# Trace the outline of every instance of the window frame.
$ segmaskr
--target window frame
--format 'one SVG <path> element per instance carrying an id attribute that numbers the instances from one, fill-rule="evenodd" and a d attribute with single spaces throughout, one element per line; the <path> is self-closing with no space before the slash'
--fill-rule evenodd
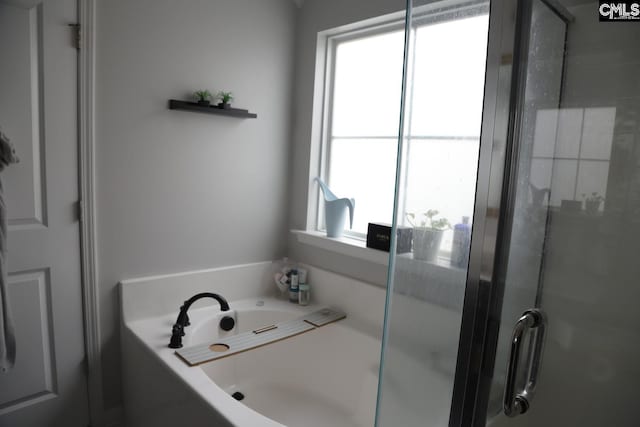
<path id="1" fill-rule="evenodd" d="M 325 56 L 325 69 L 323 77 L 324 87 L 322 114 L 322 125 L 320 149 L 319 177 L 328 183 L 326 178 L 330 175 L 331 141 L 334 137 L 331 133 L 333 121 L 333 112 L 332 108 L 335 90 L 336 55 L 338 44 L 383 34 L 398 30 L 403 31 L 404 27 L 404 18 L 394 15 L 379 22 L 334 32 L 326 35 Z M 323 199 L 321 194 L 318 190 L 317 195 L 317 208 L 315 214 L 315 224 L 314 231 L 325 232 L 326 228 L 321 227 L 324 223 L 324 211 L 321 207 Z M 361 233 L 345 230 L 343 236 L 361 241 L 366 240 L 366 233 Z M 398 139 L 398 135 L 389 135 L 390 139 Z"/>
<path id="2" fill-rule="evenodd" d="M 326 232 L 322 195 L 312 178 L 318 176 L 329 184 L 331 151 L 331 140 L 336 137 L 331 134 L 333 115 L 332 109 L 335 89 L 336 53 L 338 44 L 399 30 L 404 30 L 405 22 L 404 12 L 399 12 L 324 31 L 318 33 L 318 58 L 323 64 L 319 67 L 316 63 L 316 94 L 321 93 L 321 104 L 320 115 L 314 107 L 314 125 L 319 125 L 318 143 L 316 147 L 316 154 L 319 154 L 316 172 L 310 167 L 310 181 L 307 218 L 307 230 L 318 232 Z M 489 5 L 476 3 L 472 1 L 444 8 L 439 8 L 432 4 L 414 8 L 411 24 L 411 43 L 409 49 L 414 56 L 417 29 L 424 26 L 439 24 L 458 19 L 458 15 L 462 12 L 466 13 L 465 18 L 489 13 Z M 410 111 L 404 130 L 398 129 L 398 134 L 388 136 L 396 141 L 396 145 L 402 137 L 407 142 L 413 139 L 473 139 L 469 136 L 461 135 L 447 137 L 435 135 L 412 136 L 410 127 L 412 115 Z M 400 182 L 403 189 L 400 204 L 404 213 L 406 203 L 406 177 L 408 169 L 404 163 Z M 344 237 L 361 241 L 366 240 L 366 234 L 345 229 Z M 410 62 L 406 77 L 409 82 L 408 88 L 413 86 L 413 61 Z M 403 156 L 406 162 L 409 144 L 403 144 L 405 152 Z M 313 137 L 311 146 L 313 166 Z M 317 90 L 320 81 L 321 90 Z M 476 140 L 480 141 L 480 133 Z M 474 11 L 471 16 L 468 11 Z M 413 91 L 411 88 L 411 100 Z"/>

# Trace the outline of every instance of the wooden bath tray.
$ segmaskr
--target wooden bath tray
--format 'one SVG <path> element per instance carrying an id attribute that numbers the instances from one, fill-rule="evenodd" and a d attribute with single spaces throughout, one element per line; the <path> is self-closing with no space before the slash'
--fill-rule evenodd
<path id="1" fill-rule="evenodd" d="M 346 314 L 336 310 L 325 308 L 306 315 L 300 318 L 265 326 L 255 330 L 228 337 L 221 338 L 212 343 L 199 344 L 178 350 L 174 353 L 190 366 L 195 366 L 243 352 L 275 342 L 289 338 L 345 318 Z"/>

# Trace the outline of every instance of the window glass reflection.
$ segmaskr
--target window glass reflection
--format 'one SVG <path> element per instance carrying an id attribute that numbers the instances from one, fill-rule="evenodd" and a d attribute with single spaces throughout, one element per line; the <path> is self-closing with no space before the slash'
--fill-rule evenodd
<path id="1" fill-rule="evenodd" d="M 543 109 L 537 111 L 534 135 L 530 180 L 530 203 L 549 205 L 555 207 L 569 206 L 568 201 L 585 201 L 593 199 L 606 199 L 606 194 L 616 113 L 616 107 Z M 601 212 L 604 208 L 604 202 L 598 207 Z"/>

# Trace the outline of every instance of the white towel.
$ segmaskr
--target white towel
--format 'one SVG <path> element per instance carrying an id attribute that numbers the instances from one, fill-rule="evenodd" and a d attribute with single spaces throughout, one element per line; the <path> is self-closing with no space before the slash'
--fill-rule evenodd
<path id="1" fill-rule="evenodd" d="M 7 279 L 7 211 L 4 198 L 4 192 L 2 180 L 0 177 L 0 372 L 7 372 L 12 368 L 15 362 L 16 350 L 16 343 L 8 298 Z M 14 149 L 9 140 L 0 130 L 0 173 L 9 165 L 19 161 Z"/>

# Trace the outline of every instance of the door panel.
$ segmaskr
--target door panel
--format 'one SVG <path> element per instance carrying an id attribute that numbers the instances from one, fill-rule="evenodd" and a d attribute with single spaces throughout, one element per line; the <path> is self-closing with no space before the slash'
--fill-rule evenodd
<path id="1" fill-rule="evenodd" d="M 48 270 L 12 274 L 9 280 L 9 293 L 11 298 L 16 335 L 19 339 L 20 361 L 14 369 L 3 375 L 2 382 L 7 382 L 11 386 L 0 389 L 0 410 L 4 413 L 34 404 L 54 397 L 57 390 L 55 383 L 55 359 L 52 350 L 53 343 L 50 292 L 50 284 Z M 27 359 L 26 364 L 21 361 Z"/>
<path id="2" fill-rule="evenodd" d="M 522 48 L 527 59 L 521 62 L 520 84 L 525 88 L 518 93 L 518 131 L 514 143 L 520 156 L 517 169 L 511 178 L 515 199 L 509 246 L 501 260 L 506 266 L 504 297 L 492 395 L 496 397 L 492 403 L 487 424 L 496 427 L 572 426 L 591 427 L 609 426 L 634 427 L 638 425 L 635 391 L 640 372 L 637 362 L 640 356 L 637 303 L 639 296 L 637 255 L 639 251 L 640 162 L 637 76 L 640 59 L 635 41 L 640 37 L 640 26 L 597 21 L 598 1 L 567 2 L 571 16 L 565 23 L 552 9 L 558 8 L 557 1 L 521 0 L 524 22 L 520 30 L 528 45 Z M 536 395 L 528 411 L 514 418 L 505 417 L 501 409 L 503 378 L 513 327 L 522 310 L 538 307 L 547 317 L 547 334 Z M 525 188 L 528 181 L 548 191 L 537 198 Z M 523 376 L 531 352 L 525 351 L 520 371 Z M 536 213 L 543 211 L 544 221 L 536 220 Z"/>
<path id="3" fill-rule="evenodd" d="M 5 2 L 0 0 L 0 52 L 3 62 L 0 78 L 0 125 L 15 147 L 21 163 L 10 166 L 2 175 L 6 193 L 9 229 L 8 236 L 9 300 L 12 308 L 17 346 L 17 357 L 14 369 L 0 377 L 0 426 L 19 427 L 62 426 L 81 427 L 88 425 L 87 385 L 84 369 L 84 350 L 80 272 L 79 229 L 76 208 L 78 197 L 77 152 L 77 53 L 68 24 L 76 22 L 76 0 L 48 0 L 37 5 L 20 2 Z"/>
<path id="4" fill-rule="evenodd" d="M 8 220 L 10 230 L 20 226 L 30 226 L 43 225 L 45 184 L 43 171 L 45 166 L 41 151 L 43 144 L 44 109 L 42 92 L 43 50 L 42 6 L 27 9 L 0 2 L 0 51 L 5 55 L 2 80 L 0 78 L 0 90 L 3 100 L 0 106 L 0 115 L 3 121 L 3 130 L 15 141 L 29 142 L 20 144 L 20 156 L 21 162 L 18 166 L 7 169 L 4 179 L 13 184 L 6 189 L 5 199 L 10 208 Z"/>
<path id="5" fill-rule="evenodd" d="M 498 281 L 504 283 L 504 293 L 497 350 L 487 418 L 490 422 L 497 416 L 502 418 L 506 371 L 510 353 L 513 327 L 527 309 L 539 307 L 539 297 L 543 283 L 544 256 L 554 174 L 557 166 L 554 162 L 557 135 L 561 134 L 562 117 L 558 115 L 561 99 L 566 29 L 566 22 L 540 0 L 521 0 L 518 5 L 519 34 L 520 38 L 517 73 L 513 89 L 516 94 L 515 103 L 512 107 L 514 120 L 512 134 L 513 166 L 508 184 L 512 196 L 502 238 L 505 242 L 499 261 Z M 533 335 L 527 333 L 524 337 L 520 374 L 516 390 L 521 392 L 525 386 L 526 376 L 525 367 L 532 352 L 531 343 Z"/>

